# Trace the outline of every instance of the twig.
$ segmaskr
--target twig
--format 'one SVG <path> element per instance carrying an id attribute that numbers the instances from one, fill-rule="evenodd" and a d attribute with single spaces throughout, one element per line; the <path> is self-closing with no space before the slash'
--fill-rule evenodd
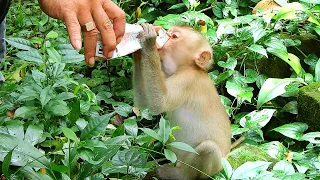
<path id="1" fill-rule="evenodd" d="M 209 10 L 215 7 L 214 3 L 212 3 L 211 6 L 208 7 L 199 11 L 201 13 L 205 11 Z"/>

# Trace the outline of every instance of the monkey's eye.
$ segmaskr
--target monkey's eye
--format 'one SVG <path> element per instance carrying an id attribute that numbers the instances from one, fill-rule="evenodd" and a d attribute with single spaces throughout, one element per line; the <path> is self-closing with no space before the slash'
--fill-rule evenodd
<path id="1" fill-rule="evenodd" d="M 179 37 L 175 34 L 173 33 L 172 33 L 171 38 L 175 39 Z"/>

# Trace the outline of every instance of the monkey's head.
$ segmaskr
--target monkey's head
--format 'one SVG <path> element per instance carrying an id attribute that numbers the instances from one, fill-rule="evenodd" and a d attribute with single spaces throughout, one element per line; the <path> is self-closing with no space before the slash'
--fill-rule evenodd
<path id="1" fill-rule="evenodd" d="M 183 69 L 187 67 L 196 67 L 204 71 L 208 70 L 212 64 L 212 49 L 210 44 L 203 35 L 192 28 L 187 26 L 175 26 L 171 28 L 167 32 L 171 34 L 171 37 L 161 49 L 159 49 L 159 53 L 162 61 L 162 66 L 165 73 L 169 76 L 173 74 L 177 71 Z"/>

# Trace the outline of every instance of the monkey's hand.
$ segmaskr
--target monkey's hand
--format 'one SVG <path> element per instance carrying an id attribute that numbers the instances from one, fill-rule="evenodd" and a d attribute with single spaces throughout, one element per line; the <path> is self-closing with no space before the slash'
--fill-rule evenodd
<path id="1" fill-rule="evenodd" d="M 155 30 L 153 26 L 154 25 L 148 24 L 142 24 L 143 29 L 144 31 L 140 33 L 140 38 L 142 47 L 142 51 L 147 49 L 149 51 L 151 49 L 156 49 L 156 45 L 155 47 L 157 35 Z"/>

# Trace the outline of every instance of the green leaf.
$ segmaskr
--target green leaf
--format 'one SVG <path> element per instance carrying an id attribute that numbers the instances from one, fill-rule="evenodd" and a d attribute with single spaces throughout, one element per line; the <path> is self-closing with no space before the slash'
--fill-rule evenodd
<path id="1" fill-rule="evenodd" d="M 80 54 L 75 55 L 71 54 L 70 54 L 63 56 L 61 62 L 68 64 L 68 63 L 72 63 L 72 64 L 84 62 L 84 55 Z"/>
<path id="2" fill-rule="evenodd" d="M 9 151 L 5 157 L 4 157 L 2 165 L 2 172 L 4 176 L 8 179 L 10 179 L 10 175 L 9 170 L 11 160 L 13 151 L 15 148 L 15 146 L 13 149 Z"/>
<path id="3" fill-rule="evenodd" d="M 0 150 L 2 152 L 8 152 L 12 150 L 15 146 L 14 152 L 11 158 L 16 160 L 10 163 L 14 164 L 12 165 L 21 166 L 26 166 L 28 163 L 28 166 L 32 167 L 45 168 L 50 169 L 50 164 L 49 160 L 45 157 L 43 153 L 34 147 L 29 143 L 18 138 L 7 134 L 0 133 L 0 145 L 1 143 Z M 3 161 L 4 157 L 4 153 L 0 153 L 0 160 Z"/>
<path id="4" fill-rule="evenodd" d="M 48 48 L 47 47 L 47 52 L 49 56 L 49 62 L 54 63 L 61 63 L 61 55 L 52 47 Z"/>
<path id="5" fill-rule="evenodd" d="M 282 109 L 283 112 L 288 112 L 294 114 L 298 114 L 297 105 L 297 101 L 291 101 L 287 103 Z"/>
<path id="6" fill-rule="evenodd" d="M 272 78 L 268 78 L 264 83 L 258 95 L 257 108 L 259 108 L 265 103 L 285 93 L 286 92 L 285 87 L 291 83 L 296 81 L 298 82 L 302 80 L 291 78 L 280 79 Z"/>
<path id="7" fill-rule="evenodd" d="M 237 64 L 237 59 L 232 57 L 230 57 L 226 62 L 222 61 L 219 61 L 218 64 L 219 66 L 227 69 L 234 70 Z"/>
<path id="8" fill-rule="evenodd" d="M 33 89 L 31 88 L 33 87 L 26 86 L 24 88 L 23 86 L 23 91 L 20 95 L 17 101 L 31 101 L 35 99 L 40 98 L 40 96 L 38 92 Z"/>
<path id="9" fill-rule="evenodd" d="M 320 82 L 320 59 L 319 59 L 315 67 L 315 81 Z"/>
<path id="10" fill-rule="evenodd" d="M 119 102 L 117 102 L 114 107 L 115 112 L 116 112 L 122 116 L 127 117 L 130 115 L 128 114 L 132 112 L 132 106 L 129 105 L 125 103 Z"/>
<path id="11" fill-rule="evenodd" d="M 37 70 L 31 70 L 32 74 L 32 77 L 37 84 L 41 87 L 43 87 L 42 84 L 42 82 L 46 80 L 47 79 L 47 75 Z"/>
<path id="12" fill-rule="evenodd" d="M 43 129 L 38 126 L 32 125 L 33 124 L 29 125 L 26 131 L 25 135 L 24 140 L 28 142 L 32 145 L 36 145 L 39 141 L 41 138 L 43 133 Z"/>
<path id="13" fill-rule="evenodd" d="M 158 133 L 161 139 L 161 142 L 164 144 L 166 144 L 167 140 L 168 141 L 171 131 L 170 125 L 168 120 L 166 120 L 162 117 L 161 117 L 159 125 L 160 129 Z"/>
<path id="14" fill-rule="evenodd" d="M 10 135 L 15 136 L 15 137 L 23 139 L 24 137 L 24 129 L 23 124 L 22 122 L 17 120 L 12 120 L 14 121 L 7 121 L 6 124 L 7 131 L 8 131 Z"/>
<path id="15" fill-rule="evenodd" d="M 162 140 L 160 136 L 153 130 L 148 128 L 142 128 L 141 130 L 145 133 L 157 140 L 161 141 L 162 143 L 161 139 Z"/>
<path id="16" fill-rule="evenodd" d="M 287 62 L 288 62 L 289 55 L 288 54 L 287 49 L 282 43 L 279 39 L 275 38 L 270 38 L 272 39 L 266 42 L 265 43 L 266 46 L 268 46 L 267 51 L 272 54 L 278 57 Z"/>
<path id="17" fill-rule="evenodd" d="M 19 51 L 20 52 L 16 53 L 16 56 L 20 58 L 21 59 L 31 62 L 37 63 L 39 65 L 44 63 L 44 61 L 42 59 L 41 55 L 36 51 Z"/>
<path id="18" fill-rule="evenodd" d="M 226 174 L 229 180 L 231 178 L 233 171 L 232 167 L 228 161 L 227 159 L 223 158 L 222 157 L 221 161 L 223 168 L 223 169 Z"/>
<path id="19" fill-rule="evenodd" d="M 173 163 L 175 163 L 177 161 L 177 157 L 175 153 L 168 149 L 164 149 L 164 154 L 166 158 L 167 159 L 171 161 Z"/>
<path id="20" fill-rule="evenodd" d="M 68 138 L 74 141 L 78 141 L 78 139 L 75 133 L 69 128 L 63 127 L 61 128 L 64 135 Z"/>
<path id="21" fill-rule="evenodd" d="M 42 107 L 42 108 L 51 100 L 52 96 L 52 87 L 50 86 L 48 86 L 42 90 L 40 94 L 40 100 Z"/>
<path id="22" fill-rule="evenodd" d="M 136 120 L 132 119 L 126 119 L 123 124 L 124 124 L 125 129 L 128 134 L 133 136 L 137 136 L 138 132 L 138 126 Z"/>
<path id="23" fill-rule="evenodd" d="M 50 31 L 46 36 L 46 39 L 56 39 L 58 37 L 58 33 L 54 31 Z"/>
<path id="24" fill-rule="evenodd" d="M 67 115 L 70 111 L 70 110 L 66 102 L 59 100 L 52 100 L 47 104 L 46 105 L 44 108 L 53 115 L 58 116 L 63 116 Z"/>
<path id="25" fill-rule="evenodd" d="M 112 158 L 112 164 L 116 166 L 128 166 L 139 167 L 143 167 L 146 165 L 147 161 L 145 154 L 141 152 L 136 149 L 126 149 L 122 151 L 118 151 L 116 155 Z"/>
<path id="26" fill-rule="evenodd" d="M 18 117 L 22 118 L 26 118 L 31 117 L 41 112 L 40 111 L 37 107 L 33 107 L 23 106 L 19 108 L 15 111 L 14 118 L 18 118 Z"/>
<path id="27" fill-rule="evenodd" d="M 267 31 L 265 31 L 263 25 L 259 22 L 254 21 L 253 25 L 249 26 L 251 27 L 250 30 L 252 34 L 254 41 L 254 43 L 258 42 L 259 40 L 267 34 Z"/>
<path id="28" fill-rule="evenodd" d="M 252 51 L 260 54 L 263 55 L 268 58 L 268 56 L 266 50 L 263 46 L 255 44 L 253 44 L 249 47 L 247 48 Z"/>
<path id="29" fill-rule="evenodd" d="M 294 3 L 290 3 L 286 4 L 280 8 L 280 10 L 278 11 L 276 16 L 275 17 L 276 20 L 287 19 L 287 20 L 289 19 L 293 19 L 297 18 L 296 13 L 299 12 L 304 12 L 304 9 L 301 4 L 297 2 L 292 2 Z"/>
<path id="30" fill-rule="evenodd" d="M 55 63 L 54 65 L 53 63 L 52 70 L 52 76 L 55 77 L 59 76 L 63 71 L 65 67 L 65 63 Z"/>
<path id="31" fill-rule="evenodd" d="M 309 143 L 320 144 L 320 132 L 309 132 L 311 133 L 304 134 L 301 139 L 307 141 L 311 142 Z"/>
<path id="32" fill-rule="evenodd" d="M 75 97 L 76 97 L 73 93 L 67 92 L 63 92 L 59 94 L 53 99 L 56 100 L 62 100 L 60 101 L 71 99 Z"/>
<path id="33" fill-rule="evenodd" d="M 293 167 L 291 163 L 290 164 L 287 160 L 283 160 L 278 162 L 274 165 L 273 170 L 274 171 L 281 171 L 285 174 L 283 175 L 291 175 L 295 173 L 294 167 Z"/>
<path id="34" fill-rule="evenodd" d="M 99 134 L 100 133 L 104 131 L 109 122 L 110 118 L 114 116 L 115 112 L 107 114 L 101 116 L 97 118 L 92 118 L 89 122 L 88 124 L 82 132 L 80 138 L 82 139 L 80 140 L 88 139 Z"/>
<path id="35" fill-rule="evenodd" d="M 8 38 L 4 40 L 6 41 L 6 42 L 12 46 L 21 50 L 26 50 L 35 51 L 37 50 L 30 41 L 27 40 L 22 38 Z"/>
<path id="36" fill-rule="evenodd" d="M 303 140 L 303 133 L 308 129 L 308 125 L 304 123 L 299 122 L 295 122 L 293 123 L 284 125 L 273 129 L 274 130 L 290 138 L 298 140 Z"/>
<path id="37" fill-rule="evenodd" d="M 183 3 L 180 3 L 173 5 L 166 10 L 174 10 L 179 9 L 185 7 L 185 4 Z"/>
<path id="38" fill-rule="evenodd" d="M 274 109 L 264 109 L 260 111 L 254 111 L 246 115 L 240 119 L 240 124 L 242 127 L 251 129 L 259 127 L 258 128 L 264 127 L 264 126 L 269 122 L 273 115 L 276 110 Z"/>
<path id="39" fill-rule="evenodd" d="M 80 115 L 80 101 L 79 99 L 75 99 L 72 104 L 71 106 L 71 110 L 68 116 L 68 118 L 70 122 L 72 125 L 79 119 Z"/>
<path id="40" fill-rule="evenodd" d="M 294 54 L 288 53 L 288 57 L 289 61 L 287 63 L 291 66 L 298 76 L 298 77 L 302 77 L 300 78 L 304 77 L 305 72 L 300 63 L 300 59 L 296 56 Z"/>
<path id="41" fill-rule="evenodd" d="M 167 145 L 184 151 L 185 151 L 198 154 L 194 148 L 187 144 L 182 142 L 173 142 Z"/>
<path id="42" fill-rule="evenodd" d="M 235 170 L 233 174 L 231 179 L 247 179 L 256 177 L 260 172 L 261 171 L 266 171 L 269 166 L 272 163 L 270 162 L 261 161 L 257 161 L 255 162 L 247 162 L 243 164 Z"/>
<path id="43" fill-rule="evenodd" d="M 219 74 L 215 82 L 215 84 L 218 84 L 224 81 L 233 75 L 233 70 L 229 70 L 224 72 L 220 74 Z"/>

